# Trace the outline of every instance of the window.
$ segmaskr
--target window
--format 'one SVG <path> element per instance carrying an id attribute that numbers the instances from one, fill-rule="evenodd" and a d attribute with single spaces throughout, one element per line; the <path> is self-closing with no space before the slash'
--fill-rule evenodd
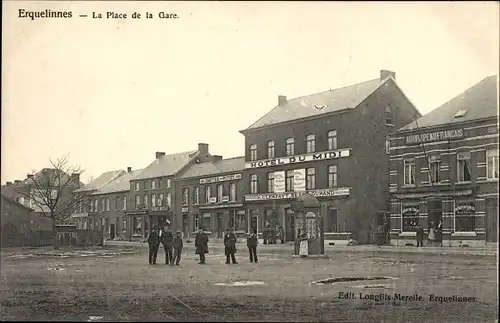
<path id="1" fill-rule="evenodd" d="M 272 140 L 267 142 L 267 158 L 274 158 L 274 140 L 273 142 Z"/>
<path id="2" fill-rule="evenodd" d="M 151 205 L 152 207 L 156 207 L 157 202 L 156 198 L 156 194 L 152 194 L 151 199 Z"/>
<path id="3" fill-rule="evenodd" d="M 229 228 L 234 228 L 235 231 L 242 230 L 242 231 L 246 231 L 245 222 L 245 212 L 243 211 L 235 211 L 231 210 L 230 213 L 229 224 Z"/>
<path id="4" fill-rule="evenodd" d="M 171 180 L 169 179 L 167 179 L 167 188 L 171 188 Z"/>
<path id="5" fill-rule="evenodd" d="M 99 204 L 97 198 L 94 202 L 94 212 L 98 212 L 98 206 Z"/>
<path id="6" fill-rule="evenodd" d="M 286 184 L 285 191 L 288 192 L 293 191 L 294 189 L 294 172 L 293 170 L 289 170 L 287 171 L 286 172 L 286 181 L 285 186 Z"/>
<path id="7" fill-rule="evenodd" d="M 327 226 L 327 232 L 338 232 L 338 210 L 334 208 L 330 208 L 328 211 Z"/>
<path id="8" fill-rule="evenodd" d="M 94 229 L 94 226 L 93 219 L 89 219 L 89 229 L 92 230 Z"/>
<path id="9" fill-rule="evenodd" d="M 328 167 L 328 188 L 333 188 L 338 186 L 337 177 L 338 176 L 337 169 L 337 165 L 332 165 Z"/>
<path id="10" fill-rule="evenodd" d="M 327 135 L 328 135 L 328 150 L 333 150 L 337 149 L 337 131 L 335 130 L 331 130 L 333 131 L 329 131 Z"/>
<path id="11" fill-rule="evenodd" d="M 251 146 L 250 144 L 250 160 L 253 161 L 257 160 L 257 146 L 256 144 L 252 144 Z"/>
<path id="12" fill-rule="evenodd" d="M 199 204 L 200 199 L 199 198 L 200 193 L 200 189 L 199 187 L 195 187 L 194 190 L 193 199 L 193 203 L 195 204 Z"/>
<path id="13" fill-rule="evenodd" d="M 199 219 L 199 215 L 197 214 L 194 215 L 193 227 L 193 231 L 197 231 L 198 230 L 200 226 Z"/>
<path id="14" fill-rule="evenodd" d="M 475 216 L 476 211 L 475 210 L 474 202 L 470 202 L 468 203 L 462 203 L 457 205 L 455 209 L 455 232 L 471 232 L 475 231 L 475 221 L 476 217 Z"/>
<path id="15" fill-rule="evenodd" d="M 390 105 L 387 105 L 385 109 L 385 123 L 389 125 L 393 125 L 393 114 L 392 109 Z"/>
<path id="16" fill-rule="evenodd" d="M 315 168 L 308 168 L 306 171 L 306 189 L 309 190 L 313 190 L 316 188 L 315 183 L 316 176 L 315 172 Z"/>
<path id="17" fill-rule="evenodd" d="M 417 205 L 404 205 L 402 208 L 402 224 L 403 226 L 402 231 L 405 232 L 413 232 L 417 230 L 419 226 L 419 221 L 420 217 L 419 210 L 419 206 Z"/>
<path id="18" fill-rule="evenodd" d="M 158 206 L 164 206 L 164 195 L 162 192 L 159 196 L 158 202 Z"/>
<path id="19" fill-rule="evenodd" d="M 270 193 L 274 192 L 274 172 L 269 172 L 268 175 L 267 184 L 268 182 L 268 192 Z"/>
<path id="20" fill-rule="evenodd" d="M 138 194 L 136 197 L 136 209 L 141 207 L 141 198 Z"/>
<path id="21" fill-rule="evenodd" d="M 122 220 L 122 233 L 126 233 L 127 229 L 127 222 L 125 217 L 123 217 Z"/>
<path id="22" fill-rule="evenodd" d="M 202 226 L 204 230 L 209 231 L 210 231 L 210 220 L 211 216 L 210 213 L 207 213 L 203 214 L 202 222 Z"/>
<path id="23" fill-rule="evenodd" d="M 139 191 L 140 189 L 140 184 L 141 183 L 137 182 L 135 184 L 135 191 Z"/>
<path id="24" fill-rule="evenodd" d="M 385 150 L 386 154 L 390 154 L 390 137 L 388 136 L 386 136 L 385 145 Z"/>
<path id="25" fill-rule="evenodd" d="M 106 198 L 106 211 L 110 211 L 110 198 Z"/>
<path id="26" fill-rule="evenodd" d="M 167 202 L 166 202 L 168 207 L 171 207 L 171 193 L 167 193 Z"/>
<path id="27" fill-rule="evenodd" d="M 497 149 L 488 149 L 486 152 L 486 156 L 487 162 L 486 166 L 487 174 L 487 179 L 490 180 L 498 179 L 499 177 L 499 165 L 498 160 L 499 150 Z"/>
<path id="28" fill-rule="evenodd" d="M 115 205 L 115 209 L 117 210 L 121 209 L 122 198 L 120 197 L 116 197 Z"/>
<path id="29" fill-rule="evenodd" d="M 250 193 L 253 194 L 254 194 L 258 192 L 258 188 L 257 175 L 254 174 L 250 176 Z"/>
<path id="30" fill-rule="evenodd" d="M 143 201 L 144 203 L 144 207 L 147 208 L 148 208 L 149 203 L 147 202 L 149 202 L 148 199 L 148 195 L 144 195 Z"/>
<path id="31" fill-rule="evenodd" d="M 236 187 L 236 183 L 231 183 L 229 184 L 230 194 L 230 201 L 236 201 L 237 197 Z"/>
<path id="32" fill-rule="evenodd" d="M 217 184 L 217 197 L 219 202 L 221 202 L 224 195 L 224 189 L 223 184 L 219 184 L 218 186 Z"/>
<path id="33" fill-rule="evenodd" d="M 440 156 L 430 156 L 429 159 L 429 181 L 432 183 L 439 183 L 441 182 L 440 175 L 440 171 L 441 163 Z"/>
<path id="34" fill-rule="evenodd" d="M 471 181 L 471 176 L 470 157 L 470 153 L 468 152 L 464 152 L 460 153 L 457 153 L 457 170 L 458 182 L 467 182 Z"/>
<path id="35" fill-rule="evenodd" d="M 315 152 L 315 136 L 314 134 L 310 134 L 306 136 L 306 151 L 307 153 L 311 153 Z"/>
<path id="36" fill-rule="evenodd" d="M 123 196 L 123 200 L 122 209 L 125 210 L 127 209 L 127 196 Z"/>
<path id="37" fill-rule="evenodd" d="M 140 216 L 135 216 L 137 217 L 133 217 L 133 235 L 141 235 L 142 231 L 142 220 Z"/>
<path id="38" fill-rule="evenodd" d="M 415 160 L 413 159 L 406 159 L 408 160 L 404 160 L 404 185 L 415 185 Z"/>
<path id="39" fill-rule="evenodd" d="M 103 198 L 101 200 L 101 211 L 105 211 L 106 209 L 106 200 L 107 199 Z"/>
<path id="40" fill-rule="evenodd" d="M 163 185 L 163 183 L 162 179 L 159 179 L 158 182 L 158 188 L 160 188 L 161 189 Z"/>
<path id="41" fill-rule="evenodd" d="M 291 156 L 295 154 L 295 142 L 294 138 L 291 137 L 286 139 L 286 154 L 287 156 Z"/>
<path id="42" fill-rule="evenodd" d="M 152 180 L 151 184 L 151 188 L 154 189 L 156 189 L 156 180 Z"/>
<path id="43" fill-rule="evenodd" d="M 184 188 L 183 190 L 182 201 L 182 205 L 187 205 L 188 203 L 189 193 L 188 188 Z"/>
<path id="44" fill-rule="evenodd" d="M 206 199 L 205 203 L 209 203 L 211 196 L 211 186 L 209 185 L 208 184 L 205 188 L 205 195 Z"/>

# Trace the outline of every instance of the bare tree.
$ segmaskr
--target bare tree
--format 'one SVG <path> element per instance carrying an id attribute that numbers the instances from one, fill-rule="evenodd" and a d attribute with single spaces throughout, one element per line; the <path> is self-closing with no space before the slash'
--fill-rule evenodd
<path id="1" fill-rule="evenodd" d="M 82 203 L 87 204 L 91 192 L 74 192 L 81 187 L 80 175 L 83 171 L 80 166 L 70 166 L 66 155 L 54 161 L 50 160 L 52 168 L 45 168 L 40 171 L 34 171 L 29 175 L 24 188 L 20 193 L 30 200 L 34 207 L 35 211 L 52 220 L 53 243 L 56 250 L 58 248 L 57 229 L 56 224 L 63 222 L 71 216 Z"/>

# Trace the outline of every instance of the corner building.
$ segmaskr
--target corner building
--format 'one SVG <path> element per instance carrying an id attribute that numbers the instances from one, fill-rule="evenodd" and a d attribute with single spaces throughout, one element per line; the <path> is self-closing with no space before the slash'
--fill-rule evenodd
<path id="1" fill-rule="evenodd" d="M 441 234 L 436 237 L 443 246 L 483 245 L 488 242 L 496 242 L 498 233 L 498 180 L 499 176 L 498 163 L 498 100 L 497 76 L 490 76 L 441 106 L 399 130 L 391 138 L 390 172 L 391 208 L 391 243 L 395 245 L 416 245 L 416 230 L 421 224 L 427 237 L 430 229 L 441 223 Z"/>
<path id="2" fill-rule="evenodd" d="M 293 204 L 296 198 L 307 192 L 317 197 L 321 205 L 320 214 L 324 218 L 325 242 L 346 243 L 352 238 L 364 243 L 371 241 L 371 228 L 374 214 L 381 210 L 388 210 L 389 165 L 388 146 L 388 135 L 420 115 L 396 84 L 394 72 L 382 70 L 376 79 L 333 90 L 288 100 L 285 96 L 279 96 L 277 106 L 245 130 L 240 131 L 245 137 L 245 169 L 243 180 L 248 192 L 244 198 L 251 228 L 257 229 L 260 239 L 266 224 L 283 226 L 287 242 L 293 240 L 297 234 Z"/>

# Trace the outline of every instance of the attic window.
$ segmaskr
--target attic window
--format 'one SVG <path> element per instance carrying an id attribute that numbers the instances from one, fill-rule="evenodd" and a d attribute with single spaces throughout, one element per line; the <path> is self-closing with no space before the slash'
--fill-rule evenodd
<path id="1" fill-rule="evenodd" d="M 454 118 L 459 118 L 464 116 L 467 112 L 467 110 L 459 110 L 454 116 Z"/>
<path id="2" fill-rule="evenodd" d="M 389 105 L 387 105 L 385 109 L 385 116 L 386 122 L 385 120 L 386 125 L 393 125 L 393 116 L 392 107 Z"/>

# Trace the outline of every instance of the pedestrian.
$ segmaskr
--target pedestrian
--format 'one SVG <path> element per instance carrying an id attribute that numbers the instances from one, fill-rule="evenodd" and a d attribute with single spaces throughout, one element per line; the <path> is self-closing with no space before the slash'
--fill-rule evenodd
<path id="1" fill-rule="evenodd" d="M 156 263 L 157 255 L 160 243 L 160 239 L 158 229 L 156 225 L 155 225 L 149 235 L 147 240 L 149 248 L 149 264 L 151 265 L 155 265 Z"/>
<path id="2" fill-rule="evenodd" d="M 417 240 L 417 247 L 423 247 L 423 242 L 424 230 L 422 226 L 423 225 L 419 225 L 419 226 L 417 230 L 416 236 Z"/>
<path id="3" fill-rule="evenodd" d="M 442 221 L 440 221 L 436 229 L 436 239 L 439 243 L 441 247 L 443 246 L 442 241 L 443 240 L 442 235 Z"/>
<path id="4" fill-rule="evenodd" d="M 173 265 L 173 261 L 174 261 L 172 254 L 173 239 L 174 239 L 172 232 L 166 227 L 164 227 L 164 230 L 162 236 L 161 242 L 163 243 L 165 254 L 165 265 L 169 265 L 167 264 Z"/>
<path id="5" fill-rule="evenodd" d="M 256 232 L 256 230 L 252 230 L 252 232 L 248 235 L 247 240 L 247 246 L 249 250 L 249 256 L 251 264 L 253 262 L 258 263 L 257 251 L 258 239 Z"/>
<path id="6" fill-rule="evenodd" d="M 230 264 L 230 257 L 233 264 L 237 264 L 235 257 L 235 254 L 237 250 L 236 247 L 236 241 L 237 241 L 236 237 L 232 228 L 231 228 L 228 233 L 226 233 L 224 237 L 224 241 L 226 260 L 226 264 Z"/>
<path id="7" fill-rule="evenodd" d="M 195 254 L 199 254 L 200 260 L 199 264 L 205 264 L 205 254 L 209 253 L 208 246 L 208 240 L 209 242 L 208 235 L 202 230 L 204 229 L 201 228 L 200 227 L 195 239 L 195 244 L 196 250 Z"/>
<path id="8" fill-rule="evenodd" d="M 174 257 L 172 261 L 172 265 L 175 259 L 175 264 L 178 266 L 181 259 L 182 251 L 183 247 L 183 243 L 182 236 L 180 231 L 177 231 L 176 234 L 175 238 L 173 240 Z"/>
<path id="9" fill-rule="evenodd" d="M 280 241 L 281 239 L 281 244 L 285 243 L 284 242 L 284 234 L 285 236 L 284 230 L 282 226 L 280 226 L 279 231 Z"/>
<path id="10" fill-rule="evenodd" d="M 431 246 L 435 245 L 434 244 L 435 239 L 435 235 L 434 222 L 431 221 L 429 226 L 428 233 L 428 239 Z"/>

